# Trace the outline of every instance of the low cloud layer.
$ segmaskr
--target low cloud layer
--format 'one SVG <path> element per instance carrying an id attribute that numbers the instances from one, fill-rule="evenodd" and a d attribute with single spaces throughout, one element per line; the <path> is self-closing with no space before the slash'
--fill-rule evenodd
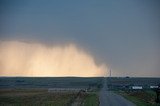
<path id="1" fill-rule="evenodd" d="M 72 44 L 68 44 L 64 46 L 57 46 L 59 45 L 53 46 L 47 46 L 43 44 L 39 43 L 29 43 L 17 41 L 0 41 L 0 76 L 57 76 L 55 77 L 62 76 L 71 76 L 88 77 L 101 76 L 105 76 L 107 70 L 106 65 L 97 65 L 95 62 L 94 58 L 88 53 L 84 52 L 84 51 L 79 49 L 76 45 Z"/>

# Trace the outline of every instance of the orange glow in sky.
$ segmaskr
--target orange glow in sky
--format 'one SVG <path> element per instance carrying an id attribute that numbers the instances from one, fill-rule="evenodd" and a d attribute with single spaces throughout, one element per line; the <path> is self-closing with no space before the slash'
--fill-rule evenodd
<path id="1" fill-rule="evenodd" d="M 74 44 L 70 44 L 63 46 L 47 46 L 43 44 L 39 43 L 28 43 L 17 41 L 0 41 L 0 76 L 51 76 L 55 77 L 68 76 L 91 77 L 100 76 L 105 76 L 107 71 L 107 69 L 106 65 L 102 64 L 103 65 L 98 65 L 96 64 L 94 59 L 90 54 L 85 52 L 82 50 L 78 49 L 76 45 Z"/>

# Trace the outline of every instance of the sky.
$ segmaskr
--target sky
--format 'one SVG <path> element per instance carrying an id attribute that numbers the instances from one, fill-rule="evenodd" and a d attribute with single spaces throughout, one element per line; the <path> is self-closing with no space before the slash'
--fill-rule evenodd
<path id="1" fill-rule="evenodd" d="M 81 48 L 85 53 L 84 54 L 94 59 L 95 63 L 92 64 L 97 64 L 97 69 L 102 63 L 107 65 L 106 72 L 108 68 L 112 70 L 112 76 L 151 77 L 159 77 L 160 75 L 160 32 L 160 1 L 158 0 L 92 0 L 25 0 L 0 0 L 0 38 L 1 42 L 19 41 L 21 43 L 25 42 L 27 44 L 33 42 L 51 46 L 56 45 L 65 45 L 69 43 L 76 45 L 75 47 Z M 1 59 L 0 64 L 1 67 L 4 66 L 4 60 Z M 4 45 L 2 42 L 0 46 Z M 25 48 L 29 48 L 26 45 Z M 9 60 L 6 61 L 10 62 Z M 2 48 L 1 49 L 2 54 Z"/>

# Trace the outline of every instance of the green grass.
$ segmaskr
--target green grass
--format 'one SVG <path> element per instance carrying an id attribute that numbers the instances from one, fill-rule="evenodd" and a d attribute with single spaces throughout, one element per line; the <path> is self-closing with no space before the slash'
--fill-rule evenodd
<path id="1" fill-rule="evenodd" d="M 125 98 L 129 100 L 138 106 L 160 106 L 160 104 L 157 104 L 155 101 L 155 95 L 156 97 L 155 92 L 151 91 L 144 91 L 134 92 L 130 92 L 120 91 L 122 92 L 117 91 L 115 92 L 121 95 Z"/>
<path id="2" fill-rule="evenodd" d="M 150 106 L 150 105 L 143 101 L 133 96 L 123 95 L 124 97 L 132 102 L 138 106 Z"/>
<path id="3" fill-rule="evenodd" d="M 88 94 L 85 98 L 83 106 L 99 106 L 99 102 L 98 95 L 95 93 L 90 93 L 92 94 Z"/>
<path id="4" fill-rule="evenodd" d="M 10 90 L 6 91 L 8 90 L 3 90 L 3 92 L 1 92 L 0 99 L 0 106 L 25 106 L 23 105 L 28 106 L 66 106 L 70 104 L 71 104 L 72 99 L 74 98 L 76 94 L 74 93 L 57 93 L 59 92 L 53 93 L 48 93 L 47 91 L 43 90 L 42 91 L 40 90 Z"/>
<path id="5" fill-rule="evenodd" d="M 99 101 L 97 93 L 93 92 L 88 93 L 84 93 L 80 94 L 77 98 L 77 92 L 53 92 L 51 93 L 47 92 L 47 89 L 0 89 L 0 106 L 71 106 L 74 102 L 78 102 L 80 104 L 77 106 L 99 106 Z"/>

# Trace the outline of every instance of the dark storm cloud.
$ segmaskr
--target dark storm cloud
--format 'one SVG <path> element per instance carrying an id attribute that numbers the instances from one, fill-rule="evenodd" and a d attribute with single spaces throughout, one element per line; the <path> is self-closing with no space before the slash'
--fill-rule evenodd
<path id="1" fill-rule="evenodd" d="M 147 0 L 131 0 L 115 1 L 111 0 L 107 1 L 98 1 L 94 0 L 82 1 L 76 1 L 68 0 L 70 1 L 34 0 L 35 1 L 30 0 L 26 1 L 22 0 L 6 1 L 1 0 L 0 5 L 0 22 L 2 23 L 0 26 L 0 38 L 3 40 L 20 40 L 37 41 L 51 44 L 57 42 L 55 43 L 73 42 L 88 50 L 96 56 L 98 61 L 103 61 L 111 67 L 113 71 L 113 75 L 122 76 L 130 75 L 131 76 L 160 76 L 159 72 L 160 50 L 160 46 L 159 42 L 160 38 L 160 11 L 160 2 L 157 0 L 153 1 Z"/>

